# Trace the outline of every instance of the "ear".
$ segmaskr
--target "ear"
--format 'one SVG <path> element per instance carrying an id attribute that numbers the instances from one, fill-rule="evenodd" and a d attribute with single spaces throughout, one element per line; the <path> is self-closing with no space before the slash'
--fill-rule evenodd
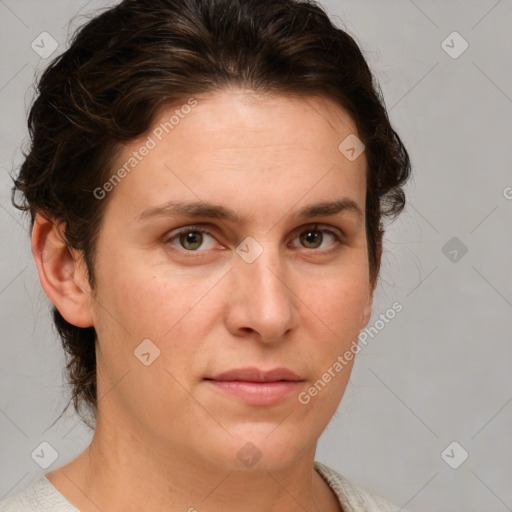
<path id="1" fill-rule="evenodd" d="M 62 224 L 37 212 L 34 222 L 31 247 L 41 284 L 48 297 L 67 322 L 78 327 L 89 327 L 93 325 L 93 319 L 91 311 L 91 290 L 87 280 L 87 268 L 80 253 L 68 247 L 65 241 Z"/>

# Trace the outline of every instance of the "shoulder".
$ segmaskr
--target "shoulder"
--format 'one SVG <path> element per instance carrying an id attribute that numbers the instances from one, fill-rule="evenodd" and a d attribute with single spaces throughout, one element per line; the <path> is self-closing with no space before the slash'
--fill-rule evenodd
<path id="1" fill-rule="evenodd" d="M 47 511 L 56 512 L 78 512 L 78 510 L 67 501 L 64 497 L 50 482 L 43 473 L 25 489 L 20 491 L 1 501 L 0 502 L 0 512 L 43 512 Z"/>
<path id="2" fill-rule="evenodd" d="M 350 481 L 345 477 L 322 463 L 315 461 L 315 468 L 328 484 L 337 496 L 343 508 L 343 512 L 407 512 L 390 502 L 385 498 L 374 492 Z"/>

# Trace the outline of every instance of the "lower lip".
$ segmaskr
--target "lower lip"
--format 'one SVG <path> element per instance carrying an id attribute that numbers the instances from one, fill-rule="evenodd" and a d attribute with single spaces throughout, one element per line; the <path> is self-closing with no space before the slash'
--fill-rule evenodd
<path id="1" fill-rule="evenodd" d="M 257 382 L 241 381 L 226 381 L 208 380 L 206 381 L 220 391 L 237 398 L 241 400 L 246 404 L 263 406 L 274 405 L 282 401 L 294 393 L 302 383 L 298 381 Z"/>

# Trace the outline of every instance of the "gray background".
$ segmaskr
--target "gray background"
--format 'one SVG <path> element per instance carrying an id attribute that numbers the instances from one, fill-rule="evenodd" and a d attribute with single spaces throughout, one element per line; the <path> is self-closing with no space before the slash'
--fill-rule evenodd
<path id="1" fill-rule="evenodd" d="M 382 494 L 411 511 L 501 512 L 512 509 L 512 347 L 510 336 L 512 324 L 512 247 L 511 212 L 512 208 L 511 141 L 512 89 L 511 1 L 330 0 L 321 3 L 359 42 L 381 85 L 394 127 L 401 135 L 412 159 L 414 176 L 407 189 L 409 202 L 404 214 L 388 229 L 380 283 L 370 326 L 397 300 L 404 308 L 359 354 L 350 383 L 340 408 L 319 442 L 317 458 L 350 478 Z M 0 0 L 1 123 L 0 224 L 2 244 L 0 278 L 1 329 L 0 455 L 1 465 L 0 498 L 25 487 L 39 474 L 64 463 L 86 447 L 92 434 L 70 412 L 52 427 L 68 396 L 62 380 L 63 355 L 50 321 L 48 302 L 40 287 L 30 252 L 26 221 L 10 204 L 10 170 L 21 161 L 20 144 L 26 136 L 26 113 L 31 100 L 34 77 L 66 44 L 68 31 L 84 21 L 84 17 L 107 3 L 99 1 L 56 1 Z M 60 455 L 50 469 L 40 469 L 30 454 L 43 441 L 49 442 Z M 30 44 L 44 30 L 60 44 L 50 59 L 40 58 Z M 465 448 L 470 458 L 453 470 L 440 455 L 453 440 L 459 443 L 447 459 L 455 466 Z M 446 37 L 456 30 L 470 46 L 456 59 L 444 51 L 459 52 L 461 40 Z M 455 245 L 442 249 L 453 236 Z"/>

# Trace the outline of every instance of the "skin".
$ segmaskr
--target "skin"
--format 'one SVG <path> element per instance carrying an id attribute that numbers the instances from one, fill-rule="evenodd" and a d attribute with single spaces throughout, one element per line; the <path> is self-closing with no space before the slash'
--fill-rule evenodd
<path id="1" fill-rule="evenodd" d="M 224 511 L 341 510 L 334 494 L 313 467 L 317 441 L 342 400 L 351 369 L 350 363 L 307 404 L 298 402 L 297 393 L 311 387 L 349 347 L 369 320 L 373 293 L 369 278 L 365 222 L 366 160 L 364 154 L 351 162 L 337 148 L 348 135 L 357 132 L 351 117 L 339 106 L 326 98 L 266 96 L 242 89 L 224 90 L 196 99 L 199 104 L 112 190 L 99 233 L 95 264 L 96 289 L 90 289 L 83 259 L 63 244 L 58 225 L 37 215 L 31 245 L 44 291 L 68 322 L 81 327 L 94 326 L 98 336 L 97 351 L 98 406 L 97 425 L 91 445 L 74 460 L 46 474 L 54 486 L 80 510 Z M 203 379 L 222 372 L 248 366 L 289 368 L 303 379 L 295 393 L 275 405 L 254 406 L 220 392 Z M 242 222 L 183 216 L 160 216 L 138 221 L 140 213 L 172 200 L 213 202 L 235 210 Z M 348 197 L 363 211 L 362 217 L 350 210 L 308 219 L 297 218 L 297 211 L 306 205 Z M 195 251 L 175 237 L 176 229 L 198 224 L 209 230 Z M 134 349 L 148 337 L 160 349 L 160 356 L 147 366 L 134 356 Z M 249 264 L 235 250 L 250 235 L 264 251 Z M 249 468 L 236 455 L 248 441 L 257 447 L 262 458 Z M 121 149 L 111 169 L 117 170 L 146 139 L 148 133 Z M 302 234 L 313 224 L 342 233 L 341 243 L 326 231 L 313 231 L 324 238 L 308 245 Z M 175 105 L 161 112 L 152 128 L 173 115 Z"/>

